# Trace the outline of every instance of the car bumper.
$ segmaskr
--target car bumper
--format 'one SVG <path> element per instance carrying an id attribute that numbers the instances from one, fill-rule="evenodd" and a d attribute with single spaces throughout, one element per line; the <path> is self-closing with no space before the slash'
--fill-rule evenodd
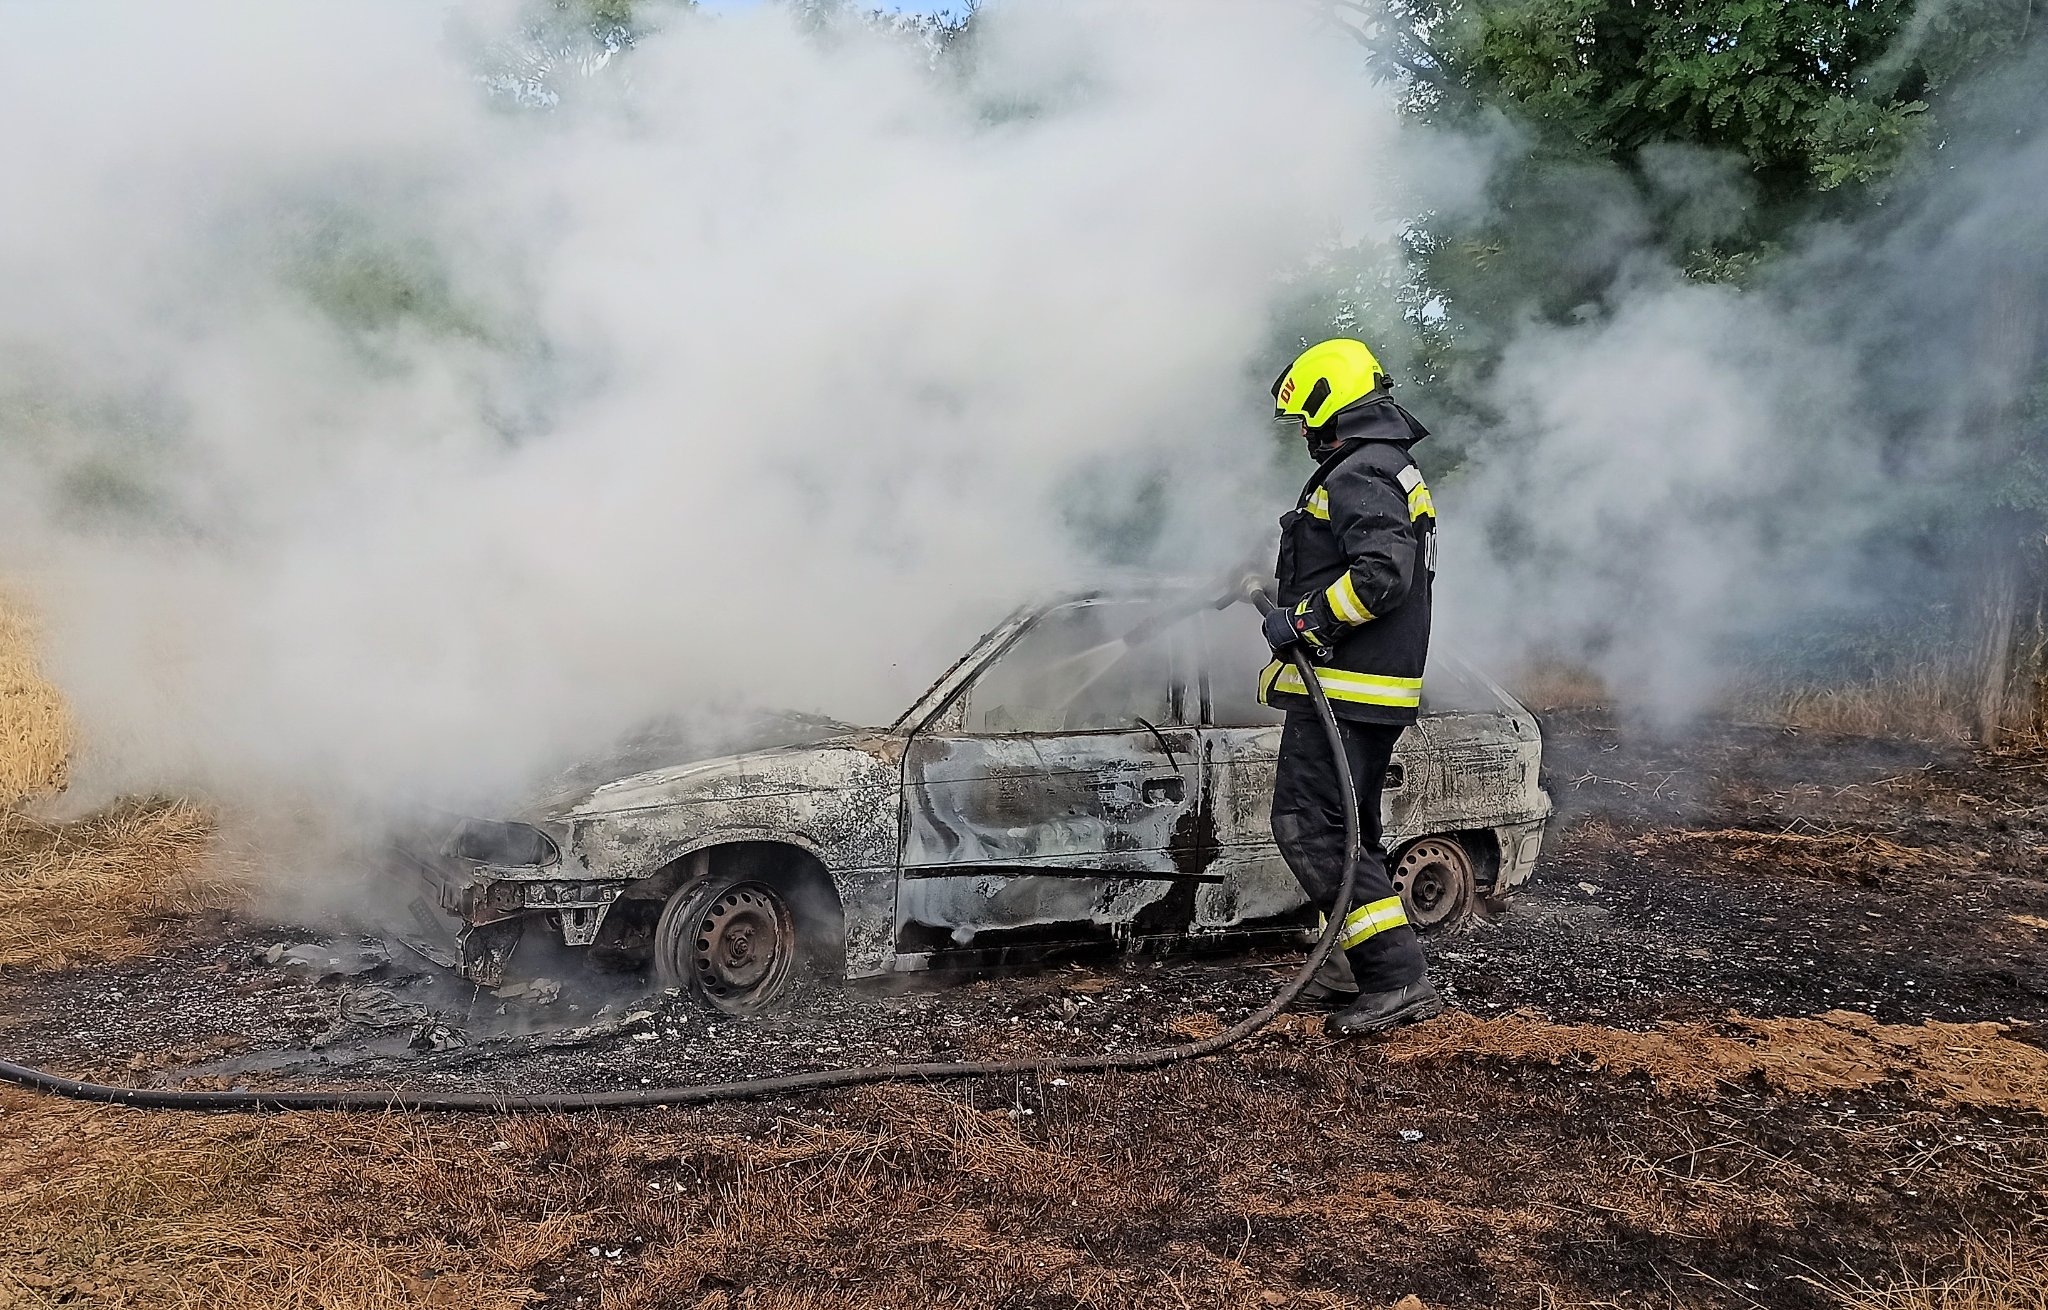
<path id="1" fill-rule="evenodd" d="M 500 868 L 433 852 L 421 842 L 395 842 L 391 848 L 391 861 L 418 889 L 410 910 L 422 936 L 406 941 L 416 951 L 479 985 L 494 986 L 502 981 L 505 965 L 528 923 L 538 918 L 560 933 L 565 946 L 587 946 L 594 941 L 607 913 L 626 887 L 624 882 L 561 878 L 559 868 Z"/>
<path id="2" fill-rule="evenodd" d="M 1523 822 L 1498 826 L 1494 831 L 1499 850 L 1499 864 L 1497 874 L 1489 894 L 1497 897 L 1507 895 L 1528 882 L 1532 876 L 1541 849 L 1546 820 L 1539 818 Z"/>

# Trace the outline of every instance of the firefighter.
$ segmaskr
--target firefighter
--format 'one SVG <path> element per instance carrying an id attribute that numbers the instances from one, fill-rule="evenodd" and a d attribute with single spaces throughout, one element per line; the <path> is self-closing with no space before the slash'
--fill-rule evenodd
<path id="1" fill-rule="evenodd" d="M 1390 382 L 1370 348 L 1356 340 L 1335 338 L 1305 350 L 1273 383 L 1276 419 L 1298 430 L 1317 465 L 1292 510 L 1283 516 L 1276 574 L 1278 607 L 1266 618 L 1265 633 L 1276 657 L 1260 676 L 1260 700 L 1286 712 L 1276 772 L 1271 824 L 1279 848 L 1312 904 L 1341 920 L 1337 949 L 1304 996 L 1340 1007 L 1325 1020 L 1326 1031 L 1340 1035 L 1373 1033 L 1440 1014 L 1444 1003 L 1427 976 L 1423 951 L 1390 879 L 1381 840 L 1381 794 L 1397 738 L 1418 716 L 1430 626 L 1436 520 L 1429 490 L 1409 451 L 1428 430 L 1389 396 Z M 1296 647 L 1307 653 L 1337 719 L 1357 792 L 1364 850 L 1350 904 L 1334 904 L 1346 861 L 1344 803 L 1330 743 L 1290 654 Z"/>

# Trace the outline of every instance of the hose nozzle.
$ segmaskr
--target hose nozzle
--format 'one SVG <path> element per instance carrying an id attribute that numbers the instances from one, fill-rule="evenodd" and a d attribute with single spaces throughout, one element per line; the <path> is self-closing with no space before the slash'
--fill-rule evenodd
<path id="1" fill-rule="evenodd" d="M 1213 603 L 1213 609 L 1222 610 L 1241 602 L 1253 604 L 1263 614 L 1273 608 L 1274 603 L 1266 591 L 1266 578 L 1260 573 L 1247 566 L 1241 573 L 1231 576 L 1220 590 L 1217 598 Z"/>

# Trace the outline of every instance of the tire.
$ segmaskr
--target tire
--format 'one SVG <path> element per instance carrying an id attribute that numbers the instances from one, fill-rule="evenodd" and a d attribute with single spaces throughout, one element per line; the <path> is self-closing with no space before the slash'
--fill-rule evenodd
<path id="1" fill-rule="evenodd" d="M 1475 861 L 1470 851 L 1455 837 L 1424 837 L 1403 847 L 1391 862 L 1390 874 L 1411 923 L 1421 932 L 1437 931 L 1456 926 L 1472 918 L 1478 897 Z"/>
<path id="2" fill-rule="evenodd" d="M 653 966 L 662 987 L 680 988 L 714 1008 L 735 1015 L 759 1014 L 779 1008 L 790 1000 L 806 956 L 795 909 L 777 881 L 742 869 L 712 876 L 677 891 L 663 909 L 654 932 Z"/>

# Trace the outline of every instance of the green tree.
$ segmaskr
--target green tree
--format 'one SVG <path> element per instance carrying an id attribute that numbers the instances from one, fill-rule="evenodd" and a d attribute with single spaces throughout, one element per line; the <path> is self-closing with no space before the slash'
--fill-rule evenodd
<path id="1" fill-rule="evenodd" d="M 2002 58 L 2023 41 L 2031 19 L 2027 0 L 1718 0 L 1337 0 L 1377 73 L 1404 81 L 1413 113 L 1428 122 L 1472 131 L 1505 122 L 1523 144 L 1495 178 L 1487 218 L 1471 226 L 1430 223 L 1418 238 L 1427 294 L 1451 304 L 1456 327 L 1436 344 L 1466 346 L 1483 361 L 1497 342 L 1491 327 L 1528 311 L 1562 321 L 1597 309 L 1623 258 L 1647 247 L 1701 278 L 1738 281 L 1754 273 L 1801 224 L 1860 213 L 1892 186 L 1902 166 L 1942 136 L 1928 96 Z M 1587 215 L 1628 216 L 1631 231 L 1587 233 Z"/>
<path id="2" fill-rule="evenodd" d="M 1701 280 L 1768 285 L 1801 258 L 1801 237 L 1821 223 L 1850 224 L 1878 245 L 1899 229 L 1943 220 L 1942 188 L 1963 163 L 1959 146 L 2031 90 L 2024 66 L 1996 86 L 2000 69 L 2023 64 L 2033 21 L 2031 0 L 1334 0 L 1376 75 L 1398 80 L 1416 118 L 1462 131 L 1497 133 L 1516 143 L 1492 177 L 1490 203 L 1475 220 L 1424 216 L 1410 238 L 1419 275 L 1405 294 L 1419 372 L 1437 387 L 1439 401 L 1483 419 L 1487 382 L 1509 332 L 1529 318 L 1567 325 L 1611 312 L 1647 256 Z M 1983 737 L 1994 741 L 2021 682 L 2039 688 L 2042 633 L 2027 634 L 2026 615 L 2041 613 L 2048 445 L 2038 407 L 2018 400 L 2043 379 L 2043 335 L 2032 251 L 2019 248 L 2006 256 L 2007 284 L 1998 287 L 1999 261 L 1959 261 L 1959 271 L 1983 283 L 1960 296 L 1923 287 L 1946 302 L 1940 327 L 1967 347 L 1932 352 L 1949 375 L 1931 367 L 1912 386 L 1956 389 L 1955 373 L 1996 374 L 1971 418 L 1979 465 L 1929 511 L 1952 559 L 1979 561 L 1977 696 Z M 1994 513 L 1982 514 L 1985 486 L 2000 487 Z M 1902 295 L 1896 311 L 1909 317 L 1920 308 Z"/>

